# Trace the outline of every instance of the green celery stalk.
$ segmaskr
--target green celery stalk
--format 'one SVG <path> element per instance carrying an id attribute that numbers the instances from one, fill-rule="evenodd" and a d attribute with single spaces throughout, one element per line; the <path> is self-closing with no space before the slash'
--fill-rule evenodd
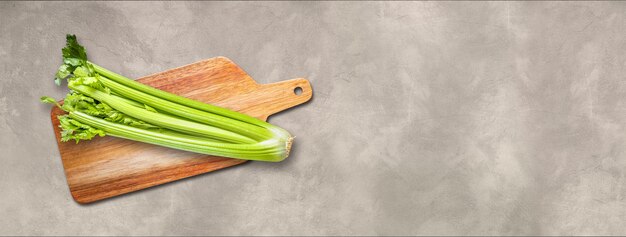
<path id="1" fill-rule="evenodd" d="M 152 124 L 166 128 L 196 135 L 205 136 L 215 139 L 237 143 L 255 143 L 256 141 L 245 136 L 219 128 L 182 119 L 159 113 L 152 112 L 144 109 L 138 108 L 133 105 L 126 102 L 124 100 L 100 91 L 91 87 L 82 85 L 74 85 L 71 83 L 67 86 L 71 89 L 74 90 L 107 104 L 113 108 L 125 114 Z"/>
<path id="2" fill-rule="evenodd" d="M 185 118 L 198 122 L 218 127 L 247 136 L 256 140 L 261 141 L 276 136 L 267 129 L 259 126 L 216 114 L 207 112 L 190 107 L 154 96 L 132 88 L 128 87 L 104 77 L 99 77 L 100 81 L 107 87 L 111 89 L 115 93 L 121 96 L 147 105 L 164 112 L 174 114 L 184 115 Z"/>
<path id="3" fill-rule="evenodd" d="M 163 146 L 178 149 L 204 154 L 213 155 L 242 159 L 277 162 L 282 160 L 288 156 L 289 151 L 291 144 L 291 140 L 284 144 L 274 139 L 259 143 L 253 144 L 227 144 L 208 140 L 188 135 L 165 130 L 160 132 L 147 130 L 119 124 L 111 122 L 91 116 L 81 112 L 76 111 L 68 113 L 70 117 L 82 123 L 104 131 L 109 135 L 132 140 Z"/>
<path id="4" fill-rule="evenodd" d="M 291 137 L 291 135 L 283 129 L 253 117 L 217 106 L 204 103 L 184 97 L 160 90 L 135 81 L 106 69 L 94 63 L 87 61 L 88 64 L 92 66 L 97 73 L 111 80 L 121 84 L 127 87 L 132 88 L 145 93 L 167 100 L 200 110 L 212 113 L 239 120 L 251 124 L 270 129 L 271 130 L 284 136 Z"/>

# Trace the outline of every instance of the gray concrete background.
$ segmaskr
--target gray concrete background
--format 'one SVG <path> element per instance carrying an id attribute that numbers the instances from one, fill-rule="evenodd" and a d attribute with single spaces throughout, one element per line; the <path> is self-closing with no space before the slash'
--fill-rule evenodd
<path id="1" fill-rule="evenodd" d="M 266 235 L 346 235 L 491 234 L 515 235 L 626 234 L 626 40 L 626 2 L 613 2 L 168 2 L 162 3 L 0 2 L 0 222 L 0 234 L 15 235 Z M 309 103 L 269 119 L 298 136 L 292 156 L 283 163 L 252 163 L 85 206 L 74 203 L 69 193 L 48 116 L 49 107 L 38 103 L 41 94 L 61 98 L 67 89 L 56 87 L 51 78 L 61 62 L 60 52 L 66 33 L 75 33 L 88 50 L 91 60 L 133 78 L 220 55 L 230 57 L 259 82 L 268 83 L 306 76 L 314 85 L 314 99 Z"/>

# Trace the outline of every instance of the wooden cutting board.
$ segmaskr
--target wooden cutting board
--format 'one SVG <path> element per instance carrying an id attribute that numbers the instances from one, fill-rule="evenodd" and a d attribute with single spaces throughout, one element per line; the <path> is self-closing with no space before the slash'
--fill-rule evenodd
<path id="1" fill-rule="evenodd" d="M 65 112 L 55 107 L 51 110 L 51 118 L 71 195 L 78 203 L 88 203 L 208 172 L 244 163 L 245 160 L 233 159 L 192 153 L 108 136 L 95 138 L 91 141 L 71 142 L 61 142 L 57 116 Z M 142 83 L 189 98 L 235 110 L 265 120 L 270 115 L 306 102 L 312 97 L 312 88 L 306 79 L 300 78 L 264 85 L 258 84 L 236 64 L 224 57 L 216 57 L 138 79 Z"/>

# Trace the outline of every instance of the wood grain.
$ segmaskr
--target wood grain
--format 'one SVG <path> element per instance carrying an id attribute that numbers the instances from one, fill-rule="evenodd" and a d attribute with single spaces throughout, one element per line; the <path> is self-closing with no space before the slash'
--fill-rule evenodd
<path id="1" fill-rule="evenodd" d="M 56 116 L 65 113 L 54 106 L 51 112 L 52 122 L 70 191 L 74 199 L 80 203 L 88 203 L 200 174 L 240 164 L 246 162 L 242 160 L 197 154 L 108 136 L 78 143 L 60 141 L 59 121 Z M 189 98 L 235 110 L 265 120 L 270 115 L 308 101 L 312 96 L 312 88 L 306 79 L 301 78 L 265 85 L 258 84 L 236 64 L 224 57 L 217 57 L 137 79 L 142 83 Z M 298 86 L 303 90 L 299 96 L 293 92 Z"/>

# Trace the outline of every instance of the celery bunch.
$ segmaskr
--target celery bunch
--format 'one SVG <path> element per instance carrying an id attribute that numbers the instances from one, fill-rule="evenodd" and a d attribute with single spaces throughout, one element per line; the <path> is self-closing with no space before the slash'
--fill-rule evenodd
<path id="1" fill-rule="evenodd" d="M 59 116 L 62 141 L 76 140 L 77 144 L 80 140 L 89 140 L 96 136 L 108 135 L 192 152 L 240 159 L 279 162 L 288 156 L 293 138 L 286 130 L 241 113 L 186 98 L 145 85 L 110 71 L 87 60 L 86 50 L 77 41 L 75 35 L 67 35 L 67 45 L 62 50 L 64 62 L 56 73 L 55 82 L 59 86 L 63 80 L 67 80 L 70 93 L 66 96 L 62 105 L 52 98 L 45 96 L 41 98 L 42 102 L 55 104 L 68 114 Z"/>

